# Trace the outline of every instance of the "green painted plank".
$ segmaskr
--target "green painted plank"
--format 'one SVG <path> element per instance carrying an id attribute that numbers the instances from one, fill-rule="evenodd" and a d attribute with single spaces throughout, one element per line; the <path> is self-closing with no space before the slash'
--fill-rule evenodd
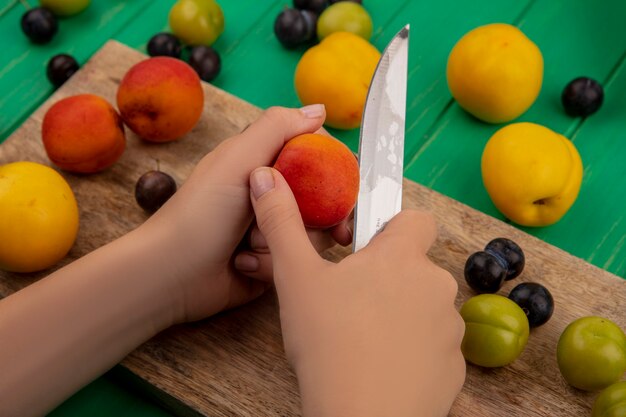
<path id="1" fill-rule="evenodd" d="M 580 152 L 585 168 L 581 190 L 578 200 L 557 230 L 553 231 L 549 228 L 538 231 L 537 236 L 543 239 L 552 239 L 552 233 L 557 234 L 559 239 L 565 242 L 564 247 L 579 252 L 586 260 L 626 278 L 626 212 L 624 208 L 626 197 L 626 162 L 626 119 L 624 112 L 626 105 L 626 60 L 622 59 L 621 64 L 605 85 L 606 93 L 604 105 L 597 113 L 590 117 L 572 134 L 571 139 Z"/>
<path id="2" fill-rule="evenodd" d="M 411 25 L 408 90 L 407 95 L 407 109 L 405 149 L 405 155 L 407 159 L 414 155 L 421 144 L 426 129 L 434 123 L 439 115 L 451 101 L 445 78 L 445 67 L 448 55 L 455 42 L 466 32 L 475 27 L 496 21 L 503 22 L 514 22 L 524 14 L 531 1 L 508 0 L 504 1 L 480 0 L 469 2 L 460 2 L 456 0 L 442 0 L 435 5 L 431 2 L 419 1 L 407 2 L 403 10 L 378 33 L 377 41 L 381 46 L 389 42 L 399 28 L 408 23 Z M 352 146 L 356 149 L 358 138 Z"/>
<path id="3" fill-rule="evenodd" d="M 86 416 L 93 417 L 171 417 L 175 415 L 162 409 L 150 401 L 130 390 L 125 389 L 117 380 L 107 374 L 91 383 L 73 396 L 50 413 L 47 417 L 82 417 Z"/>
<path id="4" fill-rule="evenodd" d="M 576 76 L 587 75 L 605 81 L 626 50 L 626 29 L 620 17 L 626 15 L 626 4 L 620 0 L 607 0 L 591 10 L 586 0 L 576 0 L 567 2 L 535 2 L 519 23 L 523 31 L 538 44 L 544 56 L 545 66 L 544 85 L 536 104 L 518 121 L 531 121 L 545 125 L 561 133 L 570 134 L 580 124 L 580 120 L 567 117 L 560 106 L 560 94 L 564 85 Z M 486 141 L 500 126 L 489 125 L 478 121 L 461 110 L 458 105 L 454 104 L 442 113 L 435 123 L 428 126 L 421 145 L 408 161 L 406 176 L 482 211 L 502 219 L 502 215 L 495 209 L 483 187 L 480 171 L 480 158 Z M 589 187 L 604 187 L 607 183 L 621 190 L 606 197 L 615 207 L 624 206 L 626 195 L 620 181 L 618 185 L 610 170 L 585 179 L 582 193 L 573 210 L 558 223 L 546 228 L 525 228 L 528 232 L 573 254 L 589 260 L 603 268 L 602 257 L 590 257 L 595 250 L 581 241 L 591 228 L 600 240 L 614 225 L 609 217 L 598 218 L 595 213 L 598 202 L 584 199 Z M 608 271 L 624 274 L 615 262 L 608 264 Z M 595 152 L 600 155 L 605 149 L 596 145 Z M 626 233 L 623 226 L 610 233 Z M 614 91 L 612 85 L 607 85 L 608 95 Z M 441 63 L 440 73 L 445 73 L 445 64 Z M 590 155 L 582 158 L 587 161 L 594 158 Z M 613 120 L 606 123 L 617 123 Z"/>
<path id="5" fill-rule="evenodd" d="M 0 39 L 9 39 L 2 46 L 3 50 L 0 56 L 0 133 L 0 141 L 4 140 L 42 101 L 50 95 L 53 90 L 45 75 L 46 62 L 55 54 L 64 52 L 72 55 L 82 64 L 107 40 L 125 26 L 136 24 L 136 18 L 151 0 L 118 0 L 114 1 L 95 1 L 81 14 L 59 20 L 59 31 L 50 43 L 43 45 L 31 44 L 18 26 L 25 9 L 21 3 L 11 9 L 0 18 Z"/>

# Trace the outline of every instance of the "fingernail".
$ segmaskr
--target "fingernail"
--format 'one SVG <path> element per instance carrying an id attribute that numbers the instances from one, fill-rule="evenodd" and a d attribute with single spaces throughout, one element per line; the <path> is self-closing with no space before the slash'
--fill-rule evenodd
<path id="1" fill-rule="evenodd" d="M 299 109 L 304 114 L 306 118 L 310 118 L 310 119 L 322 117 L 323 116 L 325 111 L 325 107 L 324 104 L 315 104 L 311 105 L 305 106 Z"/>
<path id="2" fill-rule="evenodd" d="M 237 255 L 234 260 L 234 265 L 237 270 L 247 272 L 254 272 L 258 270 L 259 265 L 259 261 L 257 257 L 244 253 Z"/>
<path id="3" fill-rule="evenodd" d="M 270 168 L 264 167 L 255 170 L 251 175 L 250 182 L 250 186 L 253 194 L 256 199 L 260 198 L 264 194 L 268 191 L 274 188 L 274 178 Z"/>
<path id="4" fill-rule="evenodd" d="M 264 249 L 268 248 L 267 242 L 266 241 L 263 235 L 259 230 L 255 228 L 251 233 L 250 236 L 250 245 L 251 249 Z"/>

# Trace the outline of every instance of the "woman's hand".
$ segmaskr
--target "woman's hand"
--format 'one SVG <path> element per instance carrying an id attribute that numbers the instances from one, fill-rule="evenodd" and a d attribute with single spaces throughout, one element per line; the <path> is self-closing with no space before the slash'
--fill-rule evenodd
<path id="1" fill-rule="evenodd" d="M 436 228 L 431 216 L 417 211 L 402 211 L 366 247 L 337 264 L 323 260 L 315 251 L 306 235 L 293 195 L 280 173 L 270 168 L 259 168 L 251 175 L 252 200 L 259 228 L 265 237 L 273 258 L 274 280 L 279 297 L 281 322 L 287 355 L 298 377 L 305 415 L 318 417 L 333 416 L 395 416 L 446 416 L 464 381 L 465 364 L 460 347 L 465 324 L 453 306 L 458 286 L 452 276 L 428 260 L 426 253 L 436 237 Z"/>
<path id="2" fill-rule="evenodd" d="M 169 260 L 164 277 L 175 282 L 175 311 L 180 313 L 175 321 L 186 321 L 204 318 L 222 310 L 243 304 L 260 295 L 269 286 L 265 281 L 272 281 L 271 256 L 257 227 L 251 225 L 254 217 L 250 203 L 249 176 L 255 168 L 272 164 L 285 142 L 300 134 L 314 132 L 321 128 L 326 114 L 321 104 L 298 109 L 272 108 L 240 134 L 224 141 L 217 148 L 202 159 L 179 191 L 140 228 L 162 243 L 157 251 Z M 320 251 L 334 245 L 333 237 L 343 245 L 352 241 L 345 222 L 328 231 L 310 230 L 309 236 L 316 249 Z M 234 259 L 235 252 L 243 253 Z"/>

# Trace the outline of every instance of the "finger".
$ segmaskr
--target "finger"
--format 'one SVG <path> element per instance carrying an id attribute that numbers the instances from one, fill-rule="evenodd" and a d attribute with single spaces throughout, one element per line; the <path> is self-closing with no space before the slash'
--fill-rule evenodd
<path id="1" fill-rule="evenodd" d="M 434 217 L 429 213 L 420 211 L 405 209 L 391 219 L 380 233 L 375 236 L 371 241 L 363 250 L 381 250 L 394 256 L 403 256 L 417 253 L 426 254 L 434 242 L 437 236 L 437 231 Z"/>
<path id="2" fill-rule="evenodd" d="M 227 167 L 226 171 L 233 175 L 230 180 L 239 180 L 247 183 L 251 171 L 258 167 L 271 165 L 282 148 L 287 141 L 301 134 L 315 132 L 322 126 L 326 115 L 324 105 L 316 104 L 297 109 L 278 107 L 272 107 L 265 111 L 262 116 L 241 133 L 223 142 L 216 150 L 219 154 L 219 158 L 213 158 L 212 163 Z M 238 167 L 234 171 L 232 167 Z"/>
<path id="3" fill-rule="evenodd" d="M 346 246 L 352 243 L 352 236 L 353 218 L 353 214 L 351 216 L 344 220 L 340 223 L 332 228 L 331 227 L 330 233 L 333 240 L 342 246 Z"/>
<path id="4" fill-rule="evenodd" d="M 335 245 L 335 242 L 331 235 L 331 231 L 327 230 L 307 228 L 306 231 L 307 235 L 313 246 L 318 253 L 323 251 Z M 248 238 L 248 246 L 253 252 L 262 253 L 269 253 L 269 249 L 265 238 L 259 229 L 256 223 L 251 226 Z"/>
<path id="5" fill-rule="evenodd" d="M 265 291 L 271 287 L 271 284 L 242 275 L 234 274 L 230 281 L 231 283 L 231 287 L 229 292 L 230 296 L 228 303 L 225 308 L 226 309 L 234 308 L 247 303 L 261 296 Z"/>
<path id="6" fill-rule="evenodd" d="M 273 258 L 273 263 L 275 272 L 280 267 L 299 269 L 303 266 L 320 259 L 308 237 L 296 202 L 292 192 L 282 175 L 277 170 L 266 167 L 255 169 L 250 177 L 251 199 L 259 229 L 265 238 Z"/>
<path id="7" fill-rule="evenodd" d="M 273 283 L 273 273 L 272 256 L 268 253 L 264 253 L 245 251 L 237 254 L 234 259 L 234 267 L 241 274 L 257 280 L 269 283 Z"/>

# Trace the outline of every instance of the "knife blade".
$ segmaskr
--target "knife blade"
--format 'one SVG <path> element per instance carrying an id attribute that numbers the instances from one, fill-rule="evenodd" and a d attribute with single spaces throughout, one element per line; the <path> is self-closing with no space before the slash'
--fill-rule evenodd
<path id="1" fill-rule="evenodd" d="M 391 218 L 401 210 L 406 102 L 409 26 L 407 25 L 397 33 L 384 50 L 373 76 L 369 89 L 362 119 L 358 152 L 360 176 L 360 184 L 354 219 L 353 252 L 360 250 L 380 231 Z"/>

